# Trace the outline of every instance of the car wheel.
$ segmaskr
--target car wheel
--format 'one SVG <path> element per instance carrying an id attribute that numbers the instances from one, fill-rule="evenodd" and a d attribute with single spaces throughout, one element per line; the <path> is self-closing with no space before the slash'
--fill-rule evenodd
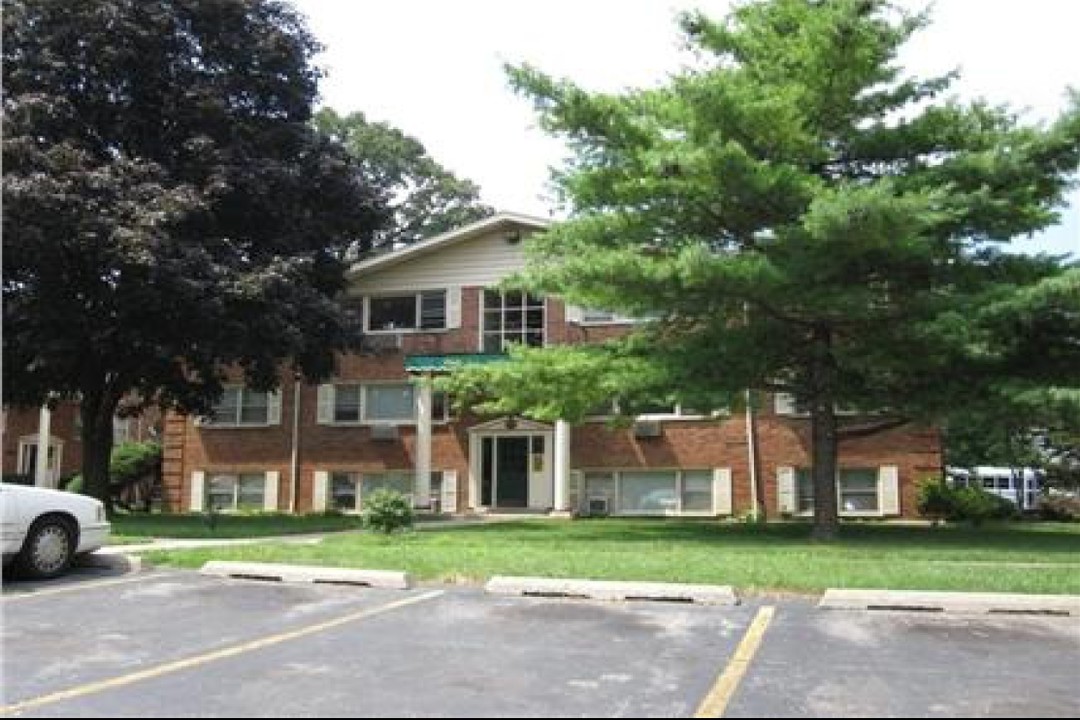
<path id="1" fill-rule="evenodd" d="M 53 578 L 63 573 L 71 565 L 76 545 L 75 533 L 69 521 L 58 517 L 46 517 L 38 520 L 31 526 L 18 559 L 19 568 L 28 576 L 41 579 Z"/>

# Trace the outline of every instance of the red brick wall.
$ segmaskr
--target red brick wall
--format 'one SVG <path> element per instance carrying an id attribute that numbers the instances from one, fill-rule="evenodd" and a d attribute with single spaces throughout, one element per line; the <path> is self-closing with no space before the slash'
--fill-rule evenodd
<path id="1" fill-rule="evenodd" d="M 636 438 L 630 429 L 612 429 L 602 423 L 583 423 L 573 429 L 571 448 L 573 469 L 694 468 L 728 467 L 732 470 L 734 513 L 751 509 L 748 450 L 744 415 L 740 412 L 712 421 L 663 421 L 661 438 Z M 268 428 L 199 428 L 181 417 L 171 416 L 166 426 L 165 473 L 166 496 L 171 508 L 187 508 L 192 472 L 196 470 L 233 472 L 278 470 L 281 479 L 280 508 L 288 509 L 292 483 L 290 462 L 294 388 L 290 378 L 282 386 L 282 424 Z M 415 427 L 403 426 L 396 441 L 371 441 L 369 428 L 324 426 L 316 423 L 316 386 L 304 385 L 300 404 L 299 485 L 295 508 L 302 513 L 312 508 L 313 473 L 317 470 L 363 471 L 412 470 L 415 462 Z M 915 516 L 915 480 L 940 469 L 940 443 L 937 431 L 907 427 L 842 443 L 840 467 L 895 465 L 900 469 L 902 515 Z M 462 296 L 462 328 L 442 333 L 405 335 L 403 353 L 341 356 L 337 366 L 340 380 L 406 380 L 402 354 L 478 352 L 480 288 L 464 288 Z M 759 482 L 769 516 L 777 516 L 776 468 L 809 465 L 809 421 L 804 418 L 777 417 L 769 407 L 758 415 Z M 457 470 L 459 511 L 474 506 L 476 499 L 469 497 L 468 427 L 478 422 L 472 417 L 433 427 L 432 470 Z M 627 326 L 609 325 L 582 327 L 565 323 L 563 303 L 548 301 L 548 339 L 552 343 L 598 341 L 625 333 Z"/>
<path id="2" fill-rule="evenodd" d="M 62 441 L 60 472 L 61 478 L 80 471 L 82 459 L 82 443 L 77 424 L 78 404 L 65 402 L 60 404 L 52 413 L 50 423 L 50 435 Z M 20 438 L 27 436 L 37 436 L 40 413 L 39 408 L 19 408 L 11 407 L 5 409 L 2 445 L 2 472 L 6 474 L 18 472 L 18 449 Z"/>

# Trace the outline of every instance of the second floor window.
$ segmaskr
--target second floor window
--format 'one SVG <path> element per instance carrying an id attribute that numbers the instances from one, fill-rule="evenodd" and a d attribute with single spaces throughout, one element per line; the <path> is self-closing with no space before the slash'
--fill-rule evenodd
<path id="1" fill-rule="evenodd" d="M 269 424 L 269 393 L 256 391 L 240 386 L 230 386 L 225 388 L 221 398 L 218 403 L 214 405 L 212 414 L 215 424 L 224 425 L 264 425 Z"/>
<path id="2" fill-rule="evenodd" d="M 406 294 L 369 297 L 367 331 L 420 330 L 441 330 L 447 328 L 447 294 L 445 290 L 437 290 Z"/>
<path id="3" fill-rule="evenodd" d="M 349 383 L 336 383 L 319 386 L 317 420 L 319 424 L 354 424 L 378 422 L 411 423 L 416 421 L 416 387 L 410 383 L 379 383 L 371 384 Z M 434 422 L 446 422 L 449 417 L 449 403 L 445 393 L 436 390 L 432 395 L 432 417 Z"/>
<path id="4" fill-rule="evenodd" d="M 510 343 L 519 343 L 534 347 L 542 347 L 545 343 L 545 310 L 543 298 L 526 293 L 516 292 L 501 293 L 497 291 L 484 290 L 482 334 L 482 352 L 487 353 L 499 353 L 504 351 Z"/>

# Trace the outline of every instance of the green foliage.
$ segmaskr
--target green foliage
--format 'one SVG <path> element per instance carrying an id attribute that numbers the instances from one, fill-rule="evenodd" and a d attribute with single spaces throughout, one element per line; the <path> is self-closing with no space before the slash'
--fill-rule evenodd
<path id="1" fill-rule="evenodd" d="M 1045 520 L 1054 521 L 1080 522 L 1080 497 L 1058 495 L 1060 496 L 1045 496 L 1040 499 L 1039 508 L 1040 517 Z"/>
<path id="2" fill-rule="evenodd" d="M 79 473 L 74 473 L 66 478 L 62 478 L 59 483 L 59 487 L 64 490 L 73 493 L 84 494 L 84 483 L 82 475 Z"/>
<path id="3" fill-rule="evenodd" d="M 375 248 L 390 248 L 402 243 L 407 244 L 464 226 L 492 214 L 492 209 L 480 202 L 480 190 L 472 181 L 459 179 L 431 158 L 418 140 L 385 123 L 369 122 L 362 112 L 354 112 L 342 117 L 328 107 L 315 114 L 314 123 L 318 130 L 342 144 L 358 164 L 365 180 L 371 186 L 380 189 L 389 200 L 391 220 L 387 227 L 380 231 L 372 244 Z"/>
<path id="4" fill-rule="evenodd" d="M 128 442 L 115 447 L 112 452 L 110 467 L 110 477 L 113 484 L 121 486 L 141 479 L 149 475 L 155 475 L 159 473 L 162 456 L 162 448 L 158 443 L 150 442 Z"/>
<path id="5" fill-rule="evenodd" d="M 387 535 L 412 528 L 414 520 L 414 514 L 409 498 L 395 491 L 383 488 L 376 491 L 364 499 L 364 509 L 362 513 L 364 526 L 372 530 Z"/>
<path id="6" fill-rule="evenodd" d="M 917 507 L 920 514 L 935 519 L 943 519 L 951 521 L 970 521 L 977 526 L 990 519 L 1013 519 L 1018 513 L 1015 503 L 977 487 L 953 487 L 941 480 L 931 480 L 921 484 L 918 489 Z"/>
<path id="7" fill-rule="evenodd" d="M 821 427 L 839 422 L 839 433 L 821 433 L 814 451 L 816 495 L 831 498 L 838 438 L 883 420 L 932 419 L 1020 372 L 1016 353 L 994 339 L 1019 311 L 1011 301 L 1030 289 L 1025 309 L 1058 303 L 1062 313 L 1031 312 L 1022 348 L 1042 337 L 1060 352 L 1076 353 L 1071 337 L 1053 334 L 1072 323 L 1076 298 L 1058 260 L 1007 255 L 998 245 L 1054 223 L 1080 160 L 1080 94 L 1072 94 L 1069 110 L 1047 127 L 1024 126 L 1013 111 L 981 101 L 942 100 L 956 73 L 923 79 L 909 77 L 895 62 L 904 43 L 929 20 L 878 0 L 772 0 L 740 4 L 723 22 L 690 13 L 680 23 L 697 61 L 659 88 L 596 94 L 527 66 L 508 67 L 511 84 L 535 103 L 543 128 L 568 140 L 575 157 L 553 178 L 570 218 L 529 239 L 527 271 L 508 284 L 558 295 L 573 304 L 658 320 L 600 351 L 550 350 L 551 363 L 524 353 L 516 363 L 463 371 L 496 389 L 499 409 L 516 407 L 543 417 L 580 415 L 577 391 L 605 387 L 604 354 L 647 378 L 631 388 L 695 398 L 736 398 L 745 388 L 787 391 L 812 408 L 812 420 Z M 835 418 L 836 405 L 868 410 L 890 408 L 894 416 Z M 819 529 L 836 525 L 834 502 L 816 505 Z M 1041 362 L 1040 381 L 1069 372 L 1069 362 Z"/>
<path id="8" fill-rule="evenodd" d="M 107 502 L 112 418 L 122 397 L 134 393 L 142 401 L 204 412 L 221 390 L 223 366 L 238 365 L 256 387 L 275 386 L 283 362 L 315 378 L 332 372 L 334 353 L 356 339 L 355 320 L 332 299 L 343 288 L 347 249 L 369 246 L 386 217 L 380 189 L 367 187 L 354 160 L 310 125 L 319 72 L 311 62 L 319 46 L 290 5 L 269 0 L 175 1 L 108 0 L 70 4 L 29 0 L 5 5 L 3 15 L 4 134 L 3 139 L 3 378 L 5 401 L 39 406 L 48 393 L 80 399 L 83 412 L 83 472 L 88 492 Z"/>

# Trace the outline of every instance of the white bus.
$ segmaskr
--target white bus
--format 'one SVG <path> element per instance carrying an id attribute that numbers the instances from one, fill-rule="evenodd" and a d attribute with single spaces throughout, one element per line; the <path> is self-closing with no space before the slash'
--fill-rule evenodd
<path id="1" fill-rule="evenodd" d="M 952 467 L 946 469 L 947 478 L 954 487 L 976 486 L 1013 502 L 1021 510 L 1032 510 L 1037 508 L 1040 494 L 1042 489 L 1043 471 L 1033 468 L 1018 468 L 991 466 L 977 466 L 971 469 Z"/>

